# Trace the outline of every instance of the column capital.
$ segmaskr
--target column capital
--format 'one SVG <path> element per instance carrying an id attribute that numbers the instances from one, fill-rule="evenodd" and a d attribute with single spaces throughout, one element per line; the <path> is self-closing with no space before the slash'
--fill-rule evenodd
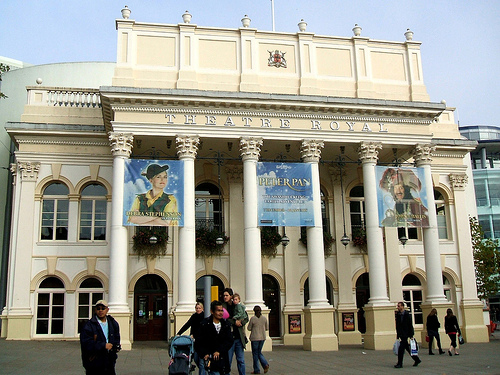
<path id="1" fill-rule="evenodd" d="M 458 174 L 449 174 L 449 179 L 452 186 L 453 190 L 457 191 L 461 191 L 464 190 L 468 183 L 468 176 L 464 173 L 460 173 Z"/>
<path id="2" fill-rule="evenodd" d="M 113 156 L 121 156 L 130 157 L 132 151 L 133 145 L 133 134 L 129 133 L 109 132 L 108 135 L 111 148 L 111 152 Z"/>
<path id="3" fill-rule="evenodd" d="M 381 150 L 382 146 L 380 142 L 361 142 L 361 143 L 358 149 L 358 154 L 360 159 L 362 163 L 366 163 L 371 162 L 377 163 L 378 159 L 379 150 Z"/>
<path id="4" fill-rule="evenodd" d="M 321 155 L 321 149 L 324 148 L 324 142 L 320 140 L 303 140 L 301 147 L 301 157 L 303 161 L 308 162 L 319 162 Z"/>
<path id="5" fill-rule="evenodd" d="M 243 160 L 258 160 L 260 156 L 261 147 L 263 144 L 263 139 L 259 137 L 240 137 L 240 153 Z"/>
<path id="6" fill-rule="evenodd" d="M 38 176 L 39 171 L 41 164 L 40 162 L 18 162 L 18 164 L 17 165 L 21 173 L 21 180 L 24 181 L 36 181 Z"/>
<path id="7" fill-rule="evenodd" d="M 412 153 L 416 164 L 417 166 L 422 165 L 430 165 L 432 161 L 432 154 L 435 150 L 436 148 L 437 147 L 430 144 L 417 144 L 414 149 Z"/>
<path id="8" fill-rule="evenodd" d="M 176 142 L 177 154 L 180 159 L 187 158 L 195 159 L 197 155 L 198 147 L 200 140 L 198 136 L 180 135 L 176 135 Z"/>
<path id="9" fill-rule="evenodd" d="M 242 166 L 240 165 L 227 165 L 225 169 L 227 174 L 229 182 L 236 182 L 234 183 L 242 182 L 243 170 Z"/>

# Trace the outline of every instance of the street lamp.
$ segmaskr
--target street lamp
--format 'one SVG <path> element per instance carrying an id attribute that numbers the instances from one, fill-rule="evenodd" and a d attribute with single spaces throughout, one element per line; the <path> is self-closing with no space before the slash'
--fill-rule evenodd
<path id="1" fill-rule="evenodd" d="M 281 244 L 285 247 L 290 243 L 290 239 L 287 236 L 285 232 L 283 236 L 281 239 Z"/>
<path id="2" fill-rule="evenodd" d="M 400 242 L 403 246 L 404 247 L 408 240 L 408 239 L 404 233 L 400 238 L 399 236 L 399 240 Z"/>

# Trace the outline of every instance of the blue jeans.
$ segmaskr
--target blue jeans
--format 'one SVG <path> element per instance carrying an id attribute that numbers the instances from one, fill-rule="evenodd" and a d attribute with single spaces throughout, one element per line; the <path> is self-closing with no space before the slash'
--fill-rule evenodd
<path id="1" fill-rule="evenodd" d="M 231 367 L 233 356 L 234 353 L 236 355 L 237 365 L 239 375 L 245 375 L 245 370 L 244 349 L 241 340 L 238 338 L 236 338 L 233 343 L 233 344 L 228 353 L 229 359 L 229 366 Z"/>
<path id="2" fill-rule="evenodd" d="M 261 341 L 251 341 L 251 346 L 253 361 L 253 369 L 255 374 L 260 373 L 259 362 L 259 360 L 263 368 L 269 365 L 262 353 L 262 349 L 265 341 L 263 340 Z"/>
<path id="3" fill-rule="evenodd" d="M 204 361 L 203 357 L 199 356 L 199 354 L 195 351 L 194 355 L 193 356 L 194 361 L 198 367 L 199 369 L 199 375 L 205 375 L 206 373 L 204 366 Z"/>

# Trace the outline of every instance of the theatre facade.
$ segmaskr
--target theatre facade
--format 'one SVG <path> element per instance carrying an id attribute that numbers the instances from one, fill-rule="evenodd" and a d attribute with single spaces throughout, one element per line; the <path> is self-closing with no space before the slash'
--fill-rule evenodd
<path id="1" fill-rule="evenodd" d="M 423 79 L 420 45 L 408 30 L 403 41 L 381 41 L 358 35 L 351 37 L 322 36 L 303 30 L 293 33 L 259 31 L 247 25 L 237 29 L 203 27 L 192 23 L 152 24 L 124 18 L 117 21 L 117 61 L 112 84 L 96 90 L 78 87 L 28 86 L 28 101 L 21 119 L 6 126 L 16 145 L 16 163 L 10 167 L 15 179 L 7 299 L 2 315 L 2 335 L 8 339 L 77 339 L 81 323 L 91 315 L 92 303 L 101 298 L 109 299 L 110 312 L 120 323 L 124 349 L 139 340 L 164 340 L 174 334 L 194 311 L 195 302 L 211 291 L 212 299 L 227 286 L 239 293 L 248 310 L 260 304 L 270 320 L 270 342 L 302 346 L 307 350 L 338 350 L 339 345 L 363 343 L 367 349 L 389 349 L 395 338 L 394 312 L 397 301 L 406 300 L 417 331 L 425 338 L 425 316 L 436 307 L 442 320 L 448 307 L 456 311 L 466 342 L 486 342 L 488 336 L 476 290 L 469 220 L 476 212 L 469 153 L 477 143 L 461 138 L 451 107 L 430 101 Z M 153 187 L 153 170 L 166 176 L 167 203 L 153 214 L 132 207 L 132 186 L 144 193 Z M 405 212 L 398 209 L 396 184 L 408 186 Z M 215 233 L 223 240 L 216 256 L 209 256 L 209 237 Z M 138 178 L 127 179 L 131 165 L 137 165 Z M 175 202 L 178 216 L 166 213 Z M 287 225 L 291 212 L 301 218 Z M 293 172 L 298 164 L 305 169 L 304 175 Z M 288 189 L 296 195 L 275 195 Z M 307 198 L 297 200 L 307 186 Z"/>

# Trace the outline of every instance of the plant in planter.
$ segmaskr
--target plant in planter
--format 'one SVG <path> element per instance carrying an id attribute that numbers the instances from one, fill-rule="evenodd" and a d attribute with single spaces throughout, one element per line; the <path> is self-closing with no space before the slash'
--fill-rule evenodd
<path id="1" fill-rule="evenodd" d="M 134 236 L 132 237 L 133 241 L 133 251 L 139 256 L 150 258 L 154 258 L 159 256 L 166 255 L 166 246 L 168 239 L 167 227 L 137 227 Z"/>
<path id="2" fill-rule="evenodd" d="M 281 242 L 282 237 L 279 233 L 274 227 L 261 227 L 261 255 L 269 257 L 276 257 L 277 251 L 277 247 Z"/>
<path id="3" fill-rule="evenodd" d="M 366 232 L 365 228 L 355 228 L 354 230 L 353 228 L 352 239 L 353 245 L 359 248 L 364 251 L 366 251 L 367 247 L 367 241 Z"/>
<path id="4" fill-rule="evenodd" d="M 204 227 L 196 229 L 196 257 L 206 257 L 219 256 L 224 253 L 224 247 L 230 238 L 222 234 L 218 231 L 214 229 L 209 229 Z M 223 244 L 217 244 L 215 240 L 220 237 L 224 240 Z"/>
<path id="5" fill-rule="evenodd" d="M 323 231 L 323 240 L 325 257 L 329 257 L 332 253 L 332 246 L 335 241 L 335 240 L 329 232 Z M 300 240 L 304 245 L 307 249 L 307 231 L 305 230 L 301 230 L 301 235 Z"/>

